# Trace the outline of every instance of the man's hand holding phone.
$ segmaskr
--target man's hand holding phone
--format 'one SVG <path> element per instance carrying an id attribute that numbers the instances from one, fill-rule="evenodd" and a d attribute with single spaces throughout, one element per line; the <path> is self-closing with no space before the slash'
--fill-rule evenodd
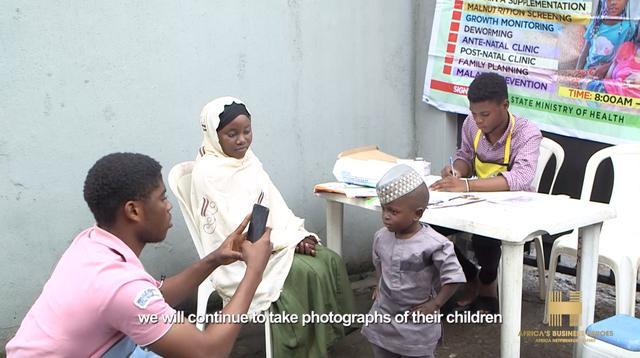
<path id="1" fill-rule="evenodd" d="M 272 244 L 270 240 L 271 229 L 265 226 L 259 225 L 258 231 L 261 232 L 261 236 L 256 238 L 254 243 L 248 240 L 248 233 L 243 233 L 245 229 L 251 222 L 253 215 L 249 213 L 240 224 L 225 240 L 218 248 L 209 255 L 212 261 L 219 265 L 228 265 L 238 260 L 245 261 L 248 267 L 251 266 L 263 271 L 272 251 Z M 266 218 L 262 221 L 266 224 Z M 254 236 L 256 231 L 254 230 Z"/>
<path id="2" fill-rule="evenodd" d="M 261 273 L 263 272 L 269 259 L 273 249 L 273 245 L 270 240 L 271 228 L 266 228 L 264 233 L 258 241 L 252 243 L 248 240 L 245 240 L 242 245 L 242 251 L 243 259 L 247 266 L 247 270 L 255 270 Z"/>
<path id="3" fill-rule="evenodd" d="M 247 215 L 240 224 L 222 243 L 218 248 L 208 255 L 217 265 L 228 265 L 238 260 L 243 260 L 242 247 L 243 242 L 246 240 L 246 234 L 243 233 L 250 221 L 250 215 Z"/>
<path id="4" fill-rule="evenodd" d="M 247 265 L 247 269 L 254 267 L 261 272 L 263 271 L 273 250 L 273 245 L 270 240 L 271 229 L 266 227 L 269 211 L 267 207 L 258 204 L 254 204 L 252 212 L 250 216 L 250 222 L 247 234 L 247 238 L 242 247 L 244 259 Z M 261 203 L 262 194 L 259 200 Z M 248 250 L 247 254 L 244 250 Z"/>

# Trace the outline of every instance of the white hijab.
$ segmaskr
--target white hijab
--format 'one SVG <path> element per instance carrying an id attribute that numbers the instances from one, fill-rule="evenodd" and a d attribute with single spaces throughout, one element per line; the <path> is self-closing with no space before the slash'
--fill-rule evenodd
<path id="1" fill-rule="evenodd" d="M 250 308 L 250 312 L 264 311 L 270 304 L 278 299 L 293 260 L 296 244 L 310 234 L 304 228 L 304 221 L 293 214 L 263 168 L 262 164 L 249 148 L 242 160 L 230 157 L 224 153 L 219 142 L 216 130 L 220 121 L 219 115 L 224 111 L 224 106 L 233 103 L 242 104 L 241 100 L 231 97 L 220 97 L 209 103 L 203 108 L 200 121 L 204 136 L 203 144 L 199 151 L 192 173 L 192 187 L 191 194 L 192 212 L 196 214 L 195 220 L 205 252 L 210 252 L 216 249 L 250 212 L 260 193 L 264 193 L 262 204 L 270 209 L 269 219 L 267 225 L 272 228 L 271 238 L 275 252 L 271 257 L 263 275 L 263 279 L 256 292 Z M 221 296 L 225 305 L 229 302 L 244 274 L 246 266 L 244 262 L 238 262 L 217 268 L 210 277 L 215 288 Z"/>

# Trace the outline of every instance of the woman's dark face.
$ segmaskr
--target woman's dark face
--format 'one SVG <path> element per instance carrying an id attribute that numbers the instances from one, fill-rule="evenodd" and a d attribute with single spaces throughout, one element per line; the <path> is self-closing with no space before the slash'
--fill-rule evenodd
<path id="1" fill-rule="evenodd" d="M 226 155 L 237 159 L 241 159 L 244 157 L 252 142 L 252 136 L 251 121 L 249 117 L 243 114 L 237 117 L 219 131 L 217 133 L 220 145 L 223 151 Z"/>

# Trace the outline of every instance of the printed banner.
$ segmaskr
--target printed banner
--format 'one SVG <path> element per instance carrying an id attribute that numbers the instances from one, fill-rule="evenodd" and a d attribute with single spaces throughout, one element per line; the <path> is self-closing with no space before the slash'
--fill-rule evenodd
<path id="1" fill-rule="evenodd" d="M 560 134 L 614 144 L 640 141 L 640 36 L 639 32 L 640 0 L 437 0 L 430 43 L 423 96 L 424 101 L 442 110 L 468 114 L 467 87 L 476 75 L 483 72 L 497 72 L 505 77 L 509 86 L 510 110 L 533 121 L 543 130 Z"/>

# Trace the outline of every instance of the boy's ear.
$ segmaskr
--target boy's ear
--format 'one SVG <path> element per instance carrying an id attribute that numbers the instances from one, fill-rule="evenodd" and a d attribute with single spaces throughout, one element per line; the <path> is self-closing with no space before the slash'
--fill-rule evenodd
<path id="1" fill-rule="evenodd" d="M 416 208 L 415 215 L 417 216 L 417 220 L 419 220 L 422 216 L 425 210 L 426 209 L 421 207 L 417 209 Z"/>
<path id="2" fill-rule="evenodd" d="M 125 217 L 129 220 L 134 222 L 138 222 L 142 221 L 142 218 L 143 212 L 141 203 L 138 201 L 127 201 L 124 205 L 124 211 Z"/>

